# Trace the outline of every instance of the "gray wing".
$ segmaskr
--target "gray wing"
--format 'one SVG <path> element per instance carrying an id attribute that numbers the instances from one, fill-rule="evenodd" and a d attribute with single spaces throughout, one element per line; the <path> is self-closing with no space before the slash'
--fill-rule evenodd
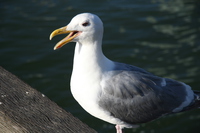
<path id="1" fill-rule="evenodd" d="M 161 78 L 147 72 L 142 69 L 134 71 L 135 67 L 129 71 L 127 68 L 123 70 L 119 70 L 117 69 L 104 75 L 104 80 L 102 81 L 102 85 L 103 91 L 100 97 L 99 104 L 103 109 L 108 111 L 113 116 L 121 120 L 131 124 L 135 124 L 147 122 L 166 114 L 180 111 L 186 106 L 188 106 L 193 101 L 194 97 L 193 91 L 186 84 L 170 79 L 165 78 Z"/>

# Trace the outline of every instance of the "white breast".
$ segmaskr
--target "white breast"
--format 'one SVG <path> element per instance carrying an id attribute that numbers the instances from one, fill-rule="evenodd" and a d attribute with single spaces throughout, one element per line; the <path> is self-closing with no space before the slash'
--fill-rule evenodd
<path id="1" fill-rule="evenodd" d="M 114 65 L 113 62 L 106 58 L 102 53 L 98 53 L 94 50 L 95 48 L 84 46 L 84 47 L 79 44 L 77 44 L 75 50 L 74 62 L 72 75 L 71 80 L 71 91 L 73 96 L 76 100 L 87 112 L 96 117 L 105 120 L 108 114 L 98 106 L 98 99 L 101 94 L 102 90 L 100 83 L 101 83 L 102 74 L 107 71 L 112 69 Z M 89 49 L 92 48 L 93 50 Z M 81 51 L 80 49 L 81 46 Z"/>

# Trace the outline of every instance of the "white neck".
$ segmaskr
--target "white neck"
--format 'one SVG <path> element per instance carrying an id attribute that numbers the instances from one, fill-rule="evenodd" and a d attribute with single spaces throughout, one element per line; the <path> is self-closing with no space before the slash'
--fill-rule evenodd
<path id="1" fill-rule="evenodd" d="M 91 99 L 95 99 L 97 96 L 95 95 L 98 95 L 98 91 L 100 91 L 102 77 L 104 73 L 105 72 L 110 70 L 114 68 L 114 63 L 105 57 L 102 52 L 101 45 L 102 44 L 95 44 L 95 42 L 92 44 L 85 44 L 87 43 L 82 44 L 78 42 L 76 44 L 74 59 L 73 70 L 71 80 L 71 90 L 74 97 L 79 103 L 79 104 L 84 105 L 83 100 L 80 99 L 85 99 L 87 104 L 86 106 L 90 105 L 93 103 L 89 104 L 88 102 L 89 102 L 91 97 L 94 97 Z M 85 93 L 83 92 L 88 92 L 88 96 L 83 95 L 81 95 Z"/>
<path id="2" fill-rule="evenodd" d="M 97 71 L 101 73 L 107 70 L 113 69 L 108 66 L 112 66 L 112 61 L 105 57 L 102 51 L 101 44 L 97 44 L 97 42 L 94 42 L 92 43 L 94 44 L 82 44 L 78 42 L 77 41 L 76 45 L 74 57 L 73 72 L 77 70 L 80 72 L 82 70 L 88 73 L 88 72 Z M 102 42 L 98 42 L 99 43 L 101 43 Z"/>

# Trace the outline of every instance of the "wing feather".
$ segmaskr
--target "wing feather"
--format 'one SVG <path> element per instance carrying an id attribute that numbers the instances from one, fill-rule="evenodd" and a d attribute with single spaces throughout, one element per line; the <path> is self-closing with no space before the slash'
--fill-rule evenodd
<path id="1" fill-rule="evenodd" d="M 176 81 L 171 79 L 163 78 L 158 77 L 141 70 L 141 71 L 116 70 L 105 74 L 102 83 L 102 95 L 100 96 L 99 105 L 106 110 L 113 116 L 118 118 L 128 123 L 135 124 L 147 122 L 157 118 L 165 114 L 172 113 L 173 110 L 181 105 L 185 100 L 187 96 L 188 90 L 186 92 L 186 87 L 184 83 Z"/>

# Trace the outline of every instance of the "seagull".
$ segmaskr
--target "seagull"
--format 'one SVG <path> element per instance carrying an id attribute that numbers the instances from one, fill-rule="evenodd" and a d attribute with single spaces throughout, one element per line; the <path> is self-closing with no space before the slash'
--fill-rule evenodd
<path id="1" fill-rule="evenodd" d="M 172 79 L 159 77 L 141 68 L 131 65 L 112 61 L 105 56 L 102 51 L 103 24 L 100 18 L 96 15 L 89 13 L 81 13 L 72 18 L 70 22 L 67 26 L 54 30 L 50 36 L 50 40 L 56 35 L 68 33 L 68 36 L 61 40 L 55 45 L 54 50 L 60 48 L 70 42 L 76 42 L 73 64 L 73 68 L 70 85 L 72 94 L 75 99 L 89 114 L 102 120 L 116 125 L 116 133 L 122 133 L 122 128 L 133 128 L 137 127 L 137 124 L 145 123 L 153 120 L 165 115 L 181 112 L 200 107 L 200 91 L 193 91 L 190 86 L 182 82 L 176 81 Z"/>

